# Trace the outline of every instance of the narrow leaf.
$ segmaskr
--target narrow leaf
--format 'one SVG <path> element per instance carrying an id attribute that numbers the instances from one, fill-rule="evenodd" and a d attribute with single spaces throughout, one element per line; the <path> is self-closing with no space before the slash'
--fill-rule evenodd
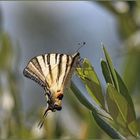
<path id="1" fill-rule="evenodd" d="M 94 102 L 87 97 L 86 94 L 85 94 L 81 92 L 80 91 L 75 85 L 72 81 L 71 83 L 71 89 L 72 91 L 80 102 L 86 107 L 90 110 L 92 111 L 96 111 L 100 114 L 106 118 L 110 119 L 111 121 L 112 119 L 112 117 L 104 110 L 95 102 Z"/>
<path id="2" fill-rule="evenodd" d="M 99 127 L 105 131 L 112 139 L 120 139 L 124 140 L 127 139 L 118 132 L 118 131 L 111 127 L 111 125 L 110 125 L 101 118 L 96 112 L 92 112 L 92 114 L 96 122 L 99 126 Z"/>
<path id="3" fill-rule="evenodd" d="M 78 75 L 81 79 L 85 85 L 87 90 L 93 98 L 101 107 L 105 108 L 104 95 L 103 97 L 101 85 L 96 73 L 95 73 L 94 69 L 90 63 L 86 58 L 83 63 L 83 64 L 82 68 L 77 68 L 77 71 Z"/>
<path id="4" fill-rule="evenodd" d="M 128 107 L 127 120 L 128 127 L 130 131 L 133 135 L 137 137 L 138 133 L 138 130 L 136 120 L 136 116 L 134 108 L 134 106 L 131 96 L 130 96 L 127 88 L 120 76 L 117 72 L 118 71 L 115 71 L 117 76 L 118 81 L 121 95 L 126 99 L 128 103 Z"/>
<path id="5" fill-rule="evenodd" d="M 131 97 L 126 86 L 120 76 L 116 70 L 115 70 L 117 77 L 119 85 L 120 91 L 121 94 L 125 97 L 128 102 L 131 109 L 131 114 L 133 114 L 133 119 L 136 119 L 135 110 L 134 109 L 134 105 Z"/>
<path id="6" fill-rule="evenodd" d="M 119 86 L 116 74 L 114 68 L 112 61 L 105 47 L 103 45 L 103 48 L 105 56 L 109 70 L 110 71 L 113 82 L 113 84 L 119 93 Z"/>
<path id="7" fill-rule="evenodd" d="M 139 135 L 138 128 L 136 120 L 132 121 L 132 122 L 128 124 L 128 129 L 130 130 L 131 134 L 135 136 L 136 137 L 140 136 Z"/>
<path id="8" fill-rule="evenodd" d="M 134 104 L 133 104 L 131 96 L 130 96 L 127 88 L 120 76 L 114 68 L 113 67 L 113 72 L 114 70 L 117 78 L 117 81 L 119 88 L 118 94 L 120 94 L 124 97 L 127 102 L 127 109 L 126 124 L 123 122 L 123 118 L 121 116 L 123 115 L 118 114 L 119 110 L 120 109 L 118 109 L 116 104 L 110 100 L 109 106 L 110 110 L 114 116 L 111 117 L 113 117 L 117 116 L 116 120 L 118 121 L 116 122 L 121 122 L 121 124 L 124 128 L 127 123 L 129 131 L 135 136 L 137 135 L 138 131 L 136 121 L 136 116 L 134 108 Z M 107 83 L 114 83 L 112 78 L 111 73 L 108 66 L 109 63 L 106 63 L 103 59 L 101 62 L 102 71 L 105 79 Z"/>
<path id="9" fill-rule="evenodd" d="M 120 120 L 122 121 L 118 122 L 120 124 L 124 126 L 124 123 L 126 126 L 127 118 L 127 110 L 128 110 L 127 106 L 127 102 L 123 96 L 117 92 L 117 90 L 112 86 L 114 85 L 108 84 L 107 89 L 107 102 L 109 110 L 110 113 L 113 118 L 113 119 L 117 121 L 117 119 L 119 119 L 117 118 L 121 116 L 121 120 L 120 118 L 118 121 Z"/>
<path id="10" fill-rule="evenodd" d="M 105 79 L 106 83 L 110 83 L 113 84 L 113 81 L 112 81 L 110 72 L 107 65 L 106 61 L 102 60 L 101 61 L 101 66 L 103 75 Z"/>
<path id="11" fill-rule="evenodd" d="M 112 138 L 119 139 L 125 139 L 125 137 L 124 137 L 117 131 L 113 128 L 112 128 L 110 124 L 108 124 L 104 119 L 103 120 L 101 116 L 106 116 L 108 118 L 110 118 L 106 112 L 100 108 L 97 108 L 97 106 L 95 106 L 86 98 L 82 92 L 80 92 L 80 90 L 76 87 L 74 83 L 72 81 L 71 85 L 71 89 L 81 103 L 85 106 L 90 110 L 91 110 L 94 118 L 98 125 Z M 100 114 L 101 112 L 101 115 Z"/>
<path id="12" fill-rule="evenodd" d="M 82 104 L 90 110 L 92 110 L 93 106 L 92 108 L 92 105 L 80 91 L 75 85 L 72 81 L 71 83 L 71 89 L 76 96 Z"/>

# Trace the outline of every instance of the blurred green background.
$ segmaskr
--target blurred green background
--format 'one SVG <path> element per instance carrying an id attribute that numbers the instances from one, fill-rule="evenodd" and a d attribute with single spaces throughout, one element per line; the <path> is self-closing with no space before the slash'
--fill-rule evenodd
<path id="1" fill-rule="evenodd" d="M 78 47 L 77 44 L 82 41 L 86 41 L 86 46 L 80 49 L 81 57 L 89 59 L 94 67 L 100 79 L 101 83 L 105 88 L 105 82 L 102 76 L 100 65 L 100 59 L 104 56 L 101 47 L 101 42 L 104 43 L 112 57 L 115 67 L 121 74 L 128 88 L 134 103 L 138 125 L 140 128 L 140 101 L 140 97 L 139 93 L 140 87 L 140 78 L 139 74 L 140 66 L 140 33 L 139 29 L 140 25 L 140 1 L 95 1 L 88 2 L 84 1 L 62 2 L 57 1 L 49 2 L 12 2 L 4 1 L 0 3 L 0 139 L 11 138 L 34 138 L 41 139 L 45 138 L 54 139 L 92 139 L 101 139 L 110 138 L 104 131 L 99 128 L 88 109 L 84 107 L 70 91 L 66 91 L 64 98 L 61 112 L 50 113 L 47 117 L 43 128 L 39 130 L 37 125 L 42 115 L 47 102 L 45 98 L 43 89 L 33 82 L 25 78 L 22 73 L 23 69 L 31 58 L 37 55 L 51 52 L 55 52 L 73 54 Z M 86 92 L 79 79 L 74 76 L 73 80 L 78 87 L 84 92 Z"/>

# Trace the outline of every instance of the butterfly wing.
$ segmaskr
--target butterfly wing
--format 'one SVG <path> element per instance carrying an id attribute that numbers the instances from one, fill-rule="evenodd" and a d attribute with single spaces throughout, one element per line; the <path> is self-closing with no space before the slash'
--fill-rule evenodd
<path id="1" fill-rule="evenodd" d="M 30 60 L 28 64 L 23 71 L 24 76 L 33 80 L 39 84 L 40 85 L 44 87 L 45 87 L 45 78 L 43 72 L 42 74 L 42 70 L 38 60 L 35 56 L 34 58 Z"/>
<path id="2" fill-rule="evenodd" d="M 71 58 L 68 60 L 67 61 L 67 65 L 65 66 L 67 66 L 64 79 L 63 81 L 65 82 L 61 83 L 66 87 L 68 87 L 70 84 L 70 80 L 72 76 L 72 75 L 74 72 L 79 62 L 80 56 L 80 54 L 78 52 L 76 53 L 69 57 Z"/>
<path id="3" fill-rule="evenodd" d="M 48 86 L 46 87 L 49 88 L 51 84 L 52 74 L 51 69 L 53 69 L 56 65 L 57 67 L 57 63 L 54 63 L 50 64 L 50 54 L 44 54 L 46 55 L 41 55 L 33 58 L 30 60 L 28 64 L 23 71 L 24 76 L 33 80 L 39 84 L 40 85 L 44 87 Z M 46 85 L 47 84 L 49 85 Z"/>
<path id="4" fill-rule="evenodd" d="M 52 73 L 48 75 L 52 75 L 52 77 L 51 81 L 48 81 L 48 76 L 46 76 L 47 81 L 50 85 L 50 89 L 52 93 L 57 93 L 57 91 L 61 91 L 63 94 L 63 91 L 67 86 L 69 82 L 73 72 L 75 70 L 76 66 L 76 64 L 80 56 L 79 57 L 79 53 L 75 53 L 74 55 L 70 56 L 71 55 L 61 54 L 50 54 L 50 71 Z"/>
<path id="5" fill-rule="evenodd" d="M 70 56 L 71 55 L 61 54 L 48 54 L 37 56 L 30 60 L 27 66 L 24 70 L 23 72 L 25 76 L 33 80 L 42 86 L 47 88 L 52 94 L 56 92 L 61 90 L 63 91 L 67 84 L 73 72 L 75 67 L 75 62 L 76 64 L 78 57 L 79 59 L 79 53 L 75 53 L 74 55 Z"/>
<path id="6" fill-rule="evenodd" d="M 75 53 L 75 54 L 71 56 L 69 55 L 60 55 L 60 63 L 58 65 L 58 71 L 59 69 L 58 78 L 58 87 L 62 87 L 64 89 L 69 86 L 69 83 L 72 75 L 76 67 L 76 65 L 80 56 L 79 57 L 79 53 Z"/>

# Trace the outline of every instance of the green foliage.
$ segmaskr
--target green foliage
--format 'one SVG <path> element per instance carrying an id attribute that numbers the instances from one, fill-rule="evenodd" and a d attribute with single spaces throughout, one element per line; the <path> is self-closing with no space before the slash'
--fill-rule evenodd
<path id="1" fill-rule="evenodd" d="M 96 102 L 100 107 L 105 108 L 105 106 L 104 97 L 103 97 L 101 85 L 96 73 L 95 73 L 94 69 L 91 65 L 89 61 L 86 59 L 85 59 L 83 64 L 82 66 L 82 70 L 81 68 L 77 68 L 77 71 L 79 75 L 84 83 L 87 90 L 94 99 L 95 101 L 96 99 Z"/>
<path id="2" fill-rule="evenodd" d="M 12 57 L 12 48 L 11 41 L 8 35 L 9 34 L 4 33 L 0 35 L 0 61 L 1 59 L 0 64 L 0 68 L 1 70 L 5 70 L 5 69 L 10 68 L 8 67 L 12 65 L 10 65 L 11 63 L 12 58 L 11 60 Z"/>
<path id="3" fill-rule="evenodd" d="M 21 108 L 20 103 L 22 101 L 20 101 L 18 85 L 17 76 L 14 72 L 12 68 L 14 67 L 13 58 L 14 54 L 13 53 L 12 43 L 10 38 L 8 34 L 6 33 L 2 33 L 0 36 L 0 76 L 0 84 L 1 82 L 0 91 L 1 91 L 0 98 L 1 110 L 6 113 L 4 113 L 4 117 L 0 120 L 4 123 L 4 126 L 0 128 L 3 130 L 0 133 L 1 138 L 17 137 L 15 136 L 21 137 L 20 133 L 17 132 L 21 131 L 21 118 L 20 113 L 19 113 Z M 2 80 L 3 78 L 6 82 L 3 84 Z M 5 131 L 5 134 L 2 133 Z"/>
<path id="4" fill-rule="evenodd" d="M 131 136 L 138 137 L 138 131 L 135 112 L 134 107 L 131 96 L 130 96 L 127 88 L 122 79 L 114 67 L 111 59 L 105 47 L 103 47 L 104 52 L 106 60 L 102 60 L 101 63 L 102 72 L 106 82 L 106 96 L 103 95 L 102 88 L 98 77 L 90 63 L 87 59 L 84 60 L 82 68 L 77 68 L 77 73 L 83 82 L 87 90 L 87 91 L 94 102 L 94 104 L 92 104 L 90 100 L 84 96 L 84 94 L 79 91 L 74 89 L 75 90 L 75 94 L 78 98 L 82 104 L 92 111 L 94 118 L 97 123 L 107 134 L 113 138 L 118 138 L 125 139 L 125 137 Z M 105 103 L 106 101 L 106 105 L 105 107 Z"/>
<path id="5" fill-rule="evenodd" d="M 109 70 L 110 75 L 112 80 L 111 81 L 113 82 L 111 82 L 117 90 L 118 92 L 119 90 L 119 86 L 117 78 L 113 64 L 111 59 L 104 46 L 103 48 L 104 52 L 107 63 L 107 66 Z"/>
<path id="6" fill-rule="evenodd" d="M 113 86 L 111 84 L 107 86 L 107 92 L 108 94 L 106 95 L 110 94 L 111 96 L 115 96 L 114 99 L 114 103 L 116 102 L 117 107 L 119 110 L 120 116 L 122 116 L 123 120 L 124 121 L 120 121 L 121 123 L 122 124 L 126 122 L 126 129 L 127 127 L 129 131 L 135 136 L 139 135 L 138 134 L 138 132 L 136 124 L 136 117 L 134 109 L 134 106 L 131 98 L 128 92 L 128 90 L 123 81 L 117 72 L 113 67 L 113 64 L 109 63 L 110 57 L 108 53 L 105 49 L 104 47 L 104 51 L 106 58 L 106 59 L 108 66 L 108 72 L 110 71 L 111 74 L 111 70 L 109 68 L 109 65 L 111 65 L 110 67 L 112 67 L 113 72 L 116 78 L 115 77 L 118 87 L 117 89 L 117 86 L 115 90 L 115 86 L 113 89 Z M 113 93 L 111 94 L 111 92 Z M 115 92 L 113 92 L 112 91 L 113 91 Z M 120 102 L 122 103 L 119 103 Z M 113 111 L 113 108 L 112 109 Z M 130 125 L 131 124 L 133 125 Z"/>

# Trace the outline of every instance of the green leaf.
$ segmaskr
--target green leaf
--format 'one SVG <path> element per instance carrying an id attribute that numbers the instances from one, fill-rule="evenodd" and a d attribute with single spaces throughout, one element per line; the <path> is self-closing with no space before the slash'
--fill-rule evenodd
<path id="1" fill-rule="evenodd" d="M 112 86 L 114 85 L 108 84 L 107 87 L 107 102 L 109 111 L 114 120 L 116 120 L 116 122 L 119 116 L 119 120 L 118 121 L 121 120 L 121 121 L 122 122 L 117 122 L 124 126 L 125 123 L 126 125 L 127 119 L 127 110 L 128 110 L 127 106 L 127 102 L 123 96 L 117 92 L 117 90 Z M 120 118 L 121 115 L 121 119 Z"/>
<path id="2" fill-rule="evenodd" d="M 102 60 L 101 61 L 101 66 L 103 75 L 105 79 L 106 83 L 109 83 L 113 84 L 113 83 L 110 72 L 107 65 L 106 61 Z"/>
<path id="3" fill-rule="evenodd" d="M 118 81 L 121 95 L 124 96 L 125 100 L 126 99 L 128 103 L 128 112 L 127 119 L 128 127 L 131 133 L 135 136 L 139 135 L 138 134 L 138 130 L 136 120 L 136 116 L 134 108 L 134 105 L 131 97 L 126 86 L 120 76 L 117 71 L 115 71 L 117 76 Z"/>
<path id="4" fill-rule="evenodd" d="M 111 125 L 107 123 L 103 118 L 102 120 L 103 115 L 105 118 L 113 119 L 108 115 L 110 114 L 107 113 L 102 109 L 95 104 L 95 105 L 91 103 L 91 101 L 87 98 L 85 96 L 81 91 L 80 93 L 80 90 L 76 87 L 74 83 L 72 81 L 71 85 L 71 89 L 76 96 L 79 101 L 90 110 L 91 110 L 95 120 L 100 127 L 110 136 L 112 137 L 110 138 L 121 139 L 125 139 L 118 131 L 111 127 Z"/>
<path id="5" fill-rule="evenodd" d="M 134 104 L 133 104 L 131 96 L 130 96 L 127 88 L 117 71 L 114 68 L 114 70 L 116 74 L 119 88 L 120 92 L 119 94 L 120 94 L 126 99 L 127 103 L 127 121 L 128 127 L 131 133 L 136 136 L 138 131 L 136 124 L 136 117 L 134 108 Z M 103 59 L 101 62 L 102 71 L 104 76 L 107 83 L 113 83 L 113 81 L 112 81 L 110 72 L 106 62 Z M 121 122 L 121 124 L 124 128 L 125 125 L 122 120 L 122 117 L 118 113 L 117 104 L 116 106 L 113 101 L 112 103 L 111 100 L 109 106 L 113 106 L 109 109 L 113 112 L 115 112 L 111 114 L 115 116 L 113 117 L 117 116 L 117 122 Z M 130 124 L 132 125 L 129 125 Z"/>
<path id="6" fill-rule="evenodd" d="M 128 100 L 113 87 L 113 85 L 109 84 L 108 83 L 107 90 L 107 102 L 109 111 L 112 117 L 115 121 L 126 129 L 128 129 L 131 134 L 137 137 L 138 135 L 138 130 L 135 117 L 134 116 L 133 111 L 130 105 Z"/>
<path id="7" fill-rule="evenodd" d="M 101 85 L 96 73 L 95 73 L 94 69 L 90 63 L 86 58 L 83 63 L 82 68 L 77 68 L 77 71 L 78 75 L 82 80 L 85 85 L 85 86 L 87 90 L 96 102 L 99 105 L 104 108 L 105 108 L 104 95 L 103 97 Z"/>
<path id="8" fill-rule="evenodd" d="M 120 76 L 117 72 L 116 70 L 116 74 L 118 79 L 120 91 L 120 93 L 124 96 L 128 103 L 128 111 L 129 115 L 127 119 L 128 122 L 130 123 L 135 120 L 136 120 L 136 116 L 134 108 L 134 106 L 131 96 L 130 96 L 127 88 Z"/>
<path id="9" fill-rule="evenodd" d="M 94 109 L 93 108 L 92 105 L 80 91 L 75 85 L 72 81 L 71 84 L 71 89 L 76 96 L 82 104 L 90 110 Z"/>
<path id="10" fill-rule="evenodd" d="M 119 86 L 116 74 L 114 68 L 112 61 L 105 47 L 103 45 L 103 48 L 105 56 L 109 70 L 112 78 L 113 84 L 119 93 Z"/>
<path id="11" fill-rule="evenodd" d="M 138 135 L 139 131 L 138 133 L 138 128 L 136 120 L 133 121 L 132 121 L 128 124 L 128 128 L 132 134 L 133 135 L 136 137 L 138 137 L 139 133 Z"/>
<path id="12" fill-rule="evenodd" d="M 109 124 L 101 118 L 101 115 L 100 117 L 98 113 L 94 111 L 93 113 L 92 111 L 92 114 L 96 122 L 99 126 L 99 127 L 105 131 L 112 139 L 125 139 L 125 137 L 121 135 L 118 131 L 111 127 L 111 125 Z"/>
<path id="13" fill-rule="evenodd" d="M 133 104 L 131 96 L 130 96 L 127 88 L 122 79 L 116 70 L 115 71 L 117 78 L 119 86 L 120 92 L 127 100 L 131 109 L 131 114 L 133 115 L 133 119 L 131 120 L 136 119 L 135 111 L 134 108 L 134 104 Z M 101 62 L 102 71 L 106 81 L 106 83 L 112 83 L 111 78 L 111 74 L 110 76 L 109 70 L 107 66 L 107 64 L 103 59 Z"/>
<path id="14" fill-rule="evenodd" d="M 111 121 L 112 119 L 112 117 L 104 110 L 95 102 L 91 102 L 93 101 L 89 98 L 88 97 L 87 95 L 83 93 L 77 88 L 73 82 L 71 82 L 71 89 L 72 91 L 80 102 L 86 107 L 90 110 L 92 111 L 96 111 L 100 113 L 98 114 L 100 114 L 106 118 L 110 119 Z"/>

